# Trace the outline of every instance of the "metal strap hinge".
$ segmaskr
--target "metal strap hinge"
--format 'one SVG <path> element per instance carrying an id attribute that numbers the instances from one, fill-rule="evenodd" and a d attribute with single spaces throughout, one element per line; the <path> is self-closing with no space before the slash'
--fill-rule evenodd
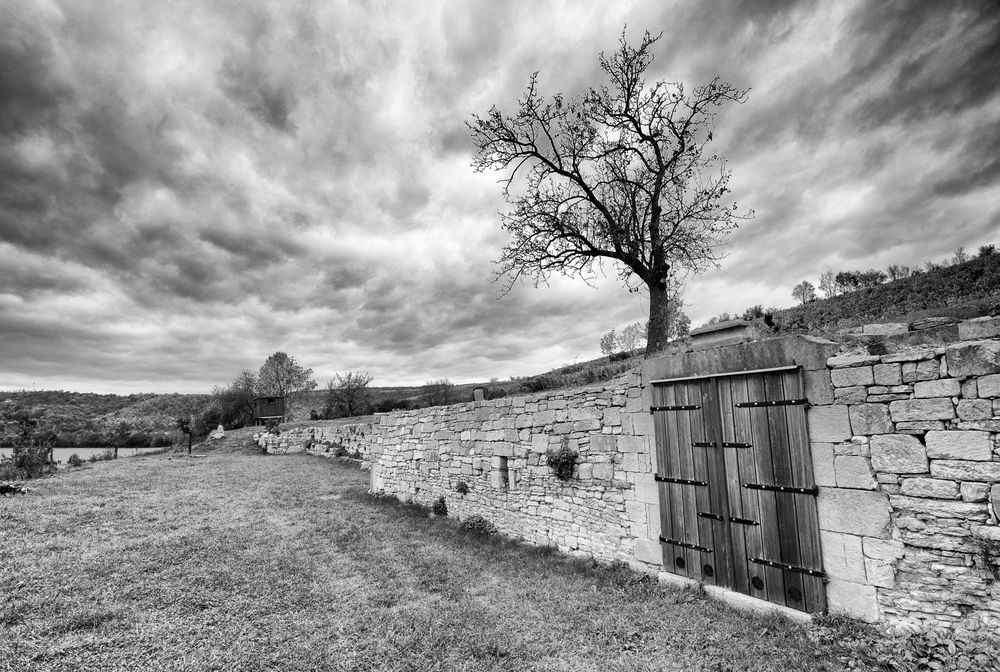
<path id="1" fill-rule="evenodd" d="M 687 479 L 675 478 L 657 475 L 654 476 L 654 480 L 658 482 L 700 486 L 706 486 L 709 484 L 704 481 Z"/>
<path id="2" fill-rule="evenodd" d="M 717 447 L 717 442 L 692 442 L 692 447 L 698 447 L 713 448 Z"/>
<path id="3" fill-rule="evenodd" d="M 699 405 L 672 405 L 668 406 L 650 406 L 650 413 L 661 411 L 680 411 L 697 410 L 702 407 Z"/>
<path id="4" fill-rule="evenodd" d="M 743 483 L 743 488 L 751 489 L 796 494 L 818 495 L 818 488 L 814 486 L 810 488 L 802 487 L 784 486 L 753 483 Z"/>
<path id="5" fill-rule="evenodd" d="M 658 537 L 661 542 L 706 553 L 713 553 L 713 549 L 706 547 L 660 536 Z"/>
<path id="6" fill-rule="evenodd" d="M 789 399 L 787 400 L 753 401 L 749 402 L 739 402 L 735 404 L 736 407 L 743 408 L 750 408 L 771 407 L 793 405 L 804 405 L 808 404 L 808 399 Z"/>
<path id="7" fill-rule="evenodd" d="M 757 558 L 750 558 L 750 561 L 754 563 L 798 573 L 821 578 L 826 578 L 826 574 L 822 571 L 818 570 L 810 569 L 799 566 Z"/>

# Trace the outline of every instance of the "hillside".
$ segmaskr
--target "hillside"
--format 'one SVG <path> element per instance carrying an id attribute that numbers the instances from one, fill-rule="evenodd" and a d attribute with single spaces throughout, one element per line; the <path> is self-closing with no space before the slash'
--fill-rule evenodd
<path id="1" fill-rule="evenodd" d="M 817 329 L 828 331 L 874 322 L 908 321 L 931 316 L 948 316 L 964 318 L 988 314 L 1000 314 L 1000 254 L 993 253 L 979 256 L 964 263 L 934 269 L 870 288 L 855 291 L 789 308 L 774 311 L 772 319 L 779 331 L 790 332 Z"/>

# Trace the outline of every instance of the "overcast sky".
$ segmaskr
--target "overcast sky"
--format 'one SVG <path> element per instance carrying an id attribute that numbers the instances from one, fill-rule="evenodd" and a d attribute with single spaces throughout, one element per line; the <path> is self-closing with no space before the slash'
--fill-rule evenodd
<path id="1" fill-rule="evenodd" d="M 575 95 L 599 80 L 598 52 L 613 50 L 623 26 L 634 43 L 645 29 L 661 32 L 652 77 L 694 85 L 718 76 L 752 91 L 748 103 L 727 109 L 718 121 L 713 148 L 729 159 L 737 201 L 757 214 L 733 235 L 721 270 L 687 281 L 686 310 L 696 325 L 713 315 L 754 305 L 791 306 L 791 286 L 828 268 L 846 270 L 947 259 L 959 245 L 971 250 L 1000 238 L 1000 4 L 983 2 L 537 2 L 389 2 L 0 0 L 0 389 L 35 388 L 109 392 L 206 391 L 281 349 L 313 369 L 321 386 L 338 371 L 367 370 L 378 385 L 417 384 L 444 376 L 458 383 L 530 374 L 599 355 L 598 339 L 608 329 L 647 319 L 646 298 L 623 290 L 611 269 L 595 289 L 579 281 L 557 280 L 548 287 L 521 286 L 499 299 L 492 264 L 506 240 L 499 227 L 499 174 L 475 174 L 466 120 L 495 104 L 510 111 L 532 72 L 539 71 L 542 92 Z"/>

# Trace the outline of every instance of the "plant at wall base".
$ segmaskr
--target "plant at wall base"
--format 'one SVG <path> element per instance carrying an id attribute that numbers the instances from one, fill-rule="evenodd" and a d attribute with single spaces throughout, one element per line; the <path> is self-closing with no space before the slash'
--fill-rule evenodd
<path id="1" fill-rule="evenodd" d="M 441 496 L 434 501 L 432 508 L 433 513 L 438 516 L 448 516 L 448 509 L 445 497 Z"/>
<path id="2" fill-rule="evenodd" d="M 468 494 L 469 490 L 468 484 L 464 481 L 460 481 L 456 484 L 455 489 L 457 493 L 463 495 Z"/>
<path id="3" fill-rule="evenodd" d="M 71 467 L 78 467 L 84 464 L 84 460 L 80 458 L 77 453 L 71 454 L 67 460 L 67 464 Z"/>
<path id="4" fill-rule="evenodd" d="M 497 533 L 497 528 L 493 523 L 482 516 L 478 514 L 473 514 L 460 523 L 460 527 L 464 530 L 471 533 L 482 535 L 493 535 Z"/>
<path id="5" fill-rule="evenodd" d="M 568 441 L 565 436 L 559 448 L 555 449 L 550 448 L 546 453 L 546 463 L 553 471 L 558 479 L 566 482 L 572 478 L 575 465 L 578 454 L 568 446 Z"/>

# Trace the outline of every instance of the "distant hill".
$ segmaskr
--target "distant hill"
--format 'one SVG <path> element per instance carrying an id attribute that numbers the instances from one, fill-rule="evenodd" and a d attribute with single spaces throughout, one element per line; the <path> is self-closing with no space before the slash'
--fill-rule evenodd
<path id="1" fill-rule="evenodd" d="M 815 328 L 831 331 L 873 322 L 906 321 L 931 316 L 951 316 L 963 318 L 987 314 L 1000 314 L 1000 253 L 982 255 L 963 263 L 921 272 L 898 280 L 785 309 L 774 311 L 772 319 L 779 331 L 800 331 Z"/>

